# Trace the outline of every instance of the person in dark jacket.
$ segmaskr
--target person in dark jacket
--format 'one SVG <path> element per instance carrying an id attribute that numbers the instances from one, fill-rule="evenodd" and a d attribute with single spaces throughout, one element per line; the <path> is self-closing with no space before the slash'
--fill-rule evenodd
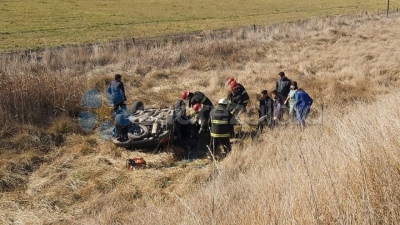
<path id="1" fill-rule="evenodd" d="M 208 105 L 203 105 L 199 103 L 196 103 L 192 108 L 196 115 L 195 118 L 196 129 L 195 130 L 198 134 L 198 144 L 194 151 L 188 156 L 193 158 L 196 157 L 202 157 L 206 155 L 208 149 L 207 148 L 207 144 L 210 143 L 210 131 L 208 123 L 209 118 L 212 107 Z"/>
<path id="2" fill-rule="evenodd" d="M 279 98 L 280 98 L 282 103 L 286 100 L 288 95 L 290 91 L 291 80 L 287 78 L 284 72 L 280 72 L 279 75 L 279 77 L 276 82 L 276 88 L 275 90 L 277 91 Z"/>
<path id="3" fill-rule="evenodd" d="M 114 106 L 114 111 L 117 111 L 121 109 L 126 110 L 126 98 L 124 85 L 122 81 L 122 76 L 119 74 L 115 74 L 115 78 L 109 85 L 107 91 L 111 96 L 111 99 Z"/>
<path id="4" fill-rule="evenodd" d="M 201 103 L 199 104 L 207 105 L 213 107 L 213 105 L 211 101 L 205 95 L 205 94 L 199 91 L 194 92 L 194 93 L 187 91 L 183 91 L 181 94 L 181 99 L 184 100 L 188 100 L 189 104 L 188 105 L 189 107 L 193 107 L 196 103 Z"/>
<path id="5" fill-rule="evenodd" d="M 273 123 L 272 124 L 273 114 L 273 107 L 274 101 L 268 95 L 268 94 L 267 90 L 262 90 L 260 94 L 259 101 L 259 108 L 258 113 L 259 111 L 259 118 L 258 125 L 260 132 L 263 128 L 265 124 L 266 125 L 271 128 Z"/>
<path id="6" fill-rule="evenodd" d="M 221 144 L 224 148 L 224 155 L 228 154 L 231 150 L 230 137 L 233 127 L 235 123 L 234 118 L 227 108 L 228 100 L 224 98 L 219 100 L 218 105 L 211 111 L 208 123 L 210 127 L 211 143 L 211 148 L 214 154 L 218 153 L 217 149 Z"/>
<path id="7" fill-rule="evenodd" d="M 174 124 L 175 125 L 174 129 L 174 136 L 175 136 L 173 144 L 182 150 L 183 150 L 179 156 L 179 150 L 177 155 L 175 156 L 184 158 L 188 156 L 188 152 L 190 157 L 195 157 L 192 155 L 190 155 L 192 149 L 194 149 L 198 146 L 199 142 L 198 137 L 199 139 L 199 134 L 194 134 L 196 131 L 196 124 L 192 123 L 190 116 L 186 116 L 186 105 L 183 100 L 179 99 L 175 104 L 174 109 L 176 113 Z M 174 152 L 175 155 L 178 152 Z"/>
<path id="8" fill-rule="evenodd" d="M 228 96 L 228 98 L 231 102 L 231 103 L 235 104 L 235 107 L 232 109 L 230 109 L 232 114 L 236 115 L 241 111 L 245 112 L 246 111 L 246 107 L 250 99 L 248 94 L 245 88 L 240 84 L 235 81 L 234 80 L 231 84 L 230 88 L 231 92 Z"/>
<path id="9" fill-rule="evenodd" d="M 278 122 L 282 117 L 282 102 L 279 96 L 279 95 L 275 89 L 272 93 L 273 105 L 273 125 L 276 125 Z"/>
<path id="10" fill-rule="evenodd" d="M 313 100 L 303 89 L 299 88 L 296 93 L 295 97 L 295 101 L 294 106 L 296 110 L 296 123 L 302 126 L 306 125 L 305 124 L 305 121 L 310 111 L 311 107 L 312 103 L 313 105 Z"/>

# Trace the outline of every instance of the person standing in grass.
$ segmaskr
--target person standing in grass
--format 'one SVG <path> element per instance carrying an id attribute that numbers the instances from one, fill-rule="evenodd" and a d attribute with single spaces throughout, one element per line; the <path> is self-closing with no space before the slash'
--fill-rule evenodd
<path id="1" fill-rule="evenodd" d="M 296 93 L 295 96 L 295 101 L 294 106 L 296 110 L 296 123 L 299 125 L 303 126 L 305 125 L 305 121 L 310 111 L 311 105 L 313 104 L 313 100 L 303 89 L 299 88 Z"/>
<path id="2" fill-rule="evenodd" d="M 289 118 L 294 119 L 295 119 L 296 115 L 296 112 L 294 107 L 295 99 L 295 95 L 297 91 L 298 88 L 296 80 L 291 82 L 290 91 L 284 103 L 286 106 L 289 102 Z"/>
<path id="3" fill-rule="evenodd" d="M 126 102 L 127 98 L 126 98 L 124 85 L 122 81 L 122 76 L 119 74 L 115 74 L 115 78 L 110 84 L 108 87 L 107 91 L 111 96 L 112 102 L 114 106 L 114 110 L 115 112 L 121 110 L 126 110 Z"/>
<path id="4" fill-rule="evenodd" d="M 278 121 L 282 118 L 282 102 L 280 97 L 279 96 L 278 92 L 275 89 L 272 93 L 273 105 L 273 125 L 276 125 Z"/>
<path id="5" fill-rule="evenodd" d="M 259 108 L 258 113 L 259 111 L 259 116 L 258 127 L 260 131 L 263 129 L 264 125 L 266 125 L 271 128 L 272 124 L 273 114 L 273 99 L 271 99 L 268 95 L 268 94 L 267 90 L 262 90 L 260 94 L 259 101 Z"/>
<path id="6" fill-rule="evenodd" d="M 223 98 L 218 101 L 218 104 L 210 113 L 208 124 L 210 128 L 211 142 L 210 144 L 213 154 L 217 154 L 223 157 L 227 155 L 231 150 L 230 138 L 233 131 L 233 125 L 238 123 L 237 122 L 227 108 L 228 102 L 227 98 Z M 224 152 L 219 152 L 218 150 L 221 145 L 223 146 Z"/>
<path id="7" fill-rule="evenodd" d="M 286 99 L 290 91 L 291 80 L 287 78 L 284 72 L 279 72 L 279 77 L 276 82 L 276 89 L 275 89 L 277 93 L 279 98 L 281 99 L 281 103 L 283 103 Z"/>

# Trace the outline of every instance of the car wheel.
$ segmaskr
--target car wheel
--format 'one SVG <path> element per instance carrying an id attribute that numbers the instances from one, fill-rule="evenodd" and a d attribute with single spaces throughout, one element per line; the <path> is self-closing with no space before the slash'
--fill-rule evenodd
<path id="1" fill-rule="evenodd" d="M 136 124 L 132 127 L 131 127 L 128 133 L 128 137 L 130 140 L 134 140 L 141 139 L 147 136 L 148 134 L 148 129 L 145 125 L 137 124 L 136 126 Z"/>
<path id="2" fill-rule="evenodd" d="M 144 110 L 144 104 L 140 101 L 134 101 L 132 107 L 132 113 L 134 113 L 139 110 Z"/>

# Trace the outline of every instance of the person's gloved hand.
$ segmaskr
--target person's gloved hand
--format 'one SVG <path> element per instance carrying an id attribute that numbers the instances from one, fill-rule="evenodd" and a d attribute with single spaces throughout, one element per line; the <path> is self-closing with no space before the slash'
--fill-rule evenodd
<path id="1" fill-rule="evenodd" d="M 186 113 L 189 117 L 190 116 L 197 114 L 195 112 L 192 108 L 188 108 L 187 110 L 186 108 Z"/>

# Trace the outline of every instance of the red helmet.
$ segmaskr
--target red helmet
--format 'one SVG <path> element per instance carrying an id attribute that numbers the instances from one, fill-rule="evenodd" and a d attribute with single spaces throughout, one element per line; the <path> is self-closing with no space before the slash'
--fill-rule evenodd
<path id="1" fill-rule="evenodd" d="M 192 109 L 196 112 L 198 112 L 201 108 L 201 104 L 200 103 L 196 103 L 196 104 L 192 106 Z"/>
<path id="2" fill-rule="evenodd" d="M 189 93 L 189 91 L 183 91 L 181 94 L 181 99 L 184 100 L 188 97 Z"/>
<path id="3" fill-rule="evenodd" d="M 235 79 L 233 78 L 229 78 L 227 81 L 227 85 L 231 85 L 232 82 L 235 82 Z"/>
<path id="4" fill-rule="evenodd" d="M 230 83 L 230 90 L 233 91 L 238 85 L 236 81 L 234 81 Z"/>

